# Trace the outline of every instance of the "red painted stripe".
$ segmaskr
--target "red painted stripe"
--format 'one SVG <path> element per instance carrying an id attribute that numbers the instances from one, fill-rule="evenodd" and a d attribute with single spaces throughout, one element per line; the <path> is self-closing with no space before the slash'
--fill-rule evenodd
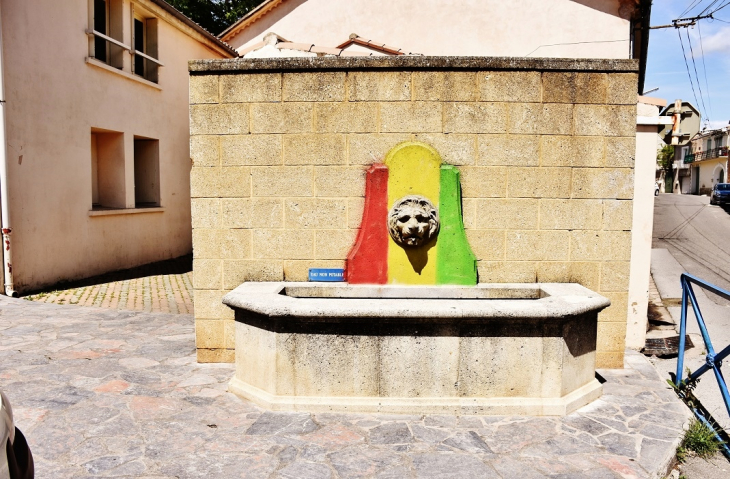
<path id="1" fill-rule="evenodd" d="M 384 164 L 373 164 L 366 173 L 366 185 L 364 211 L 360 229 L 356 241 L 347 258 L 345 266 L 345 277 L 350 284 L 385 284 L 387 280 L 387 258 L 388 246 L 387 215 L 388 207 L 387 203 L 388 169 Z"/>

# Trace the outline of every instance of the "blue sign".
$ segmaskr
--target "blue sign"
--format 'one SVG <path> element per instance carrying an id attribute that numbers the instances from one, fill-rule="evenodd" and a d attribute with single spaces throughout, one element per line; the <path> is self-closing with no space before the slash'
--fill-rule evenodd
<path id="1" fill-rule="evenodd" d="M 345 281 L 344 274 L 344 269 L 338 268 L 309 268 L 309 281 L 322 282 L 341 282 Z"/>

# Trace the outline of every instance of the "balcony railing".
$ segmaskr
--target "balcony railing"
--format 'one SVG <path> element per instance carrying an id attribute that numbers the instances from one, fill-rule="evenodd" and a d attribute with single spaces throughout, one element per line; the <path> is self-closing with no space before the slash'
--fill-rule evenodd
<path id="1" fill-rule="evenodd" d="M 135 49 L 115 39 L 93 29 L 87 29 L 86 34 L 94 38 L 115 46 L 124 51 L 127 51 L 132 57 L 132 63 L 135 64 L 135 55 L 159 67 L 163 67 L 164 65 L 161 61 L 141 51 Z M 109 58 L 109 54 L 106 50 L 105 44 L 97 41 L 96 48 L 100 48 L 102 44 L 101 51 L 96 50 L 94 57 L 103 62 L 112 65 L 119 69 L 122 69 L 122 62 L 115 66 L 113 61 Z M 143 72 L 142 73 L 138 72 L 137 74 L 150 80 L 144 73 L 145 68 L 142 68 Z M 152 80 L 156 83 L 156 79 Z"/>
<path id="2" fill-rule="evenodd" d="M 707 160 L 720 157 L 724 157 L 728 156 L 728 147 L 722 147 L 700 152 L 689 154 L 684 157 L 684 164 L 692 163 L 693 162 Z"/>

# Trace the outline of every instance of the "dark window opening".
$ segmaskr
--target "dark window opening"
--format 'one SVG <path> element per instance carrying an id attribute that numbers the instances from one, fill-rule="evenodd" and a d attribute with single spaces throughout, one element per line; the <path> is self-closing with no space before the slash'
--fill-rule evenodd
<path id="1" fill-rule="evenodd" d="M 154 207 L 161 205 L 160 204 L 159 140 L 136 137 L 134 139 L 134 170 L 135 208 Z"/>
<path id="2" fill-rule="evenodd" d="M 104 35 L 108 35 L 107 24 L 107 13 L 108 13 L 106 0 L 94 0 L 94 30 Z M 108 61 L 107 42 L 103 38 L 94 36 L 94 57 L 99 60 L 107 63 Z"/>
<path id="3" fill-rule="evenodd" d="M 133 47 L 134 51 L 133 64 L 133 72 L 138 75 L 150 81 L 158 83 L 158 76 L 159 66 L 157 62 L 149 59 L 158 59 L 157 26 L 157 19 L 153 18 L 144 18 L 136 16 L 133 22 Z"/>
<path id="4" fill-rule="evenodd" d="M 124 142 L 124 134 L 120 132 L 115 132 L 104 130 L 92 129 L 91 136 L 91 149 L 92 209 L 117 209 L 126 207 L 125 180 Z"/>
<path id="5" fill-rule="evenodd" d="M 145 30 L 145 26 L 144 22 L 134 18 L 134 49 L 139 52 L 146 53 Z M 145 77 L 145 58 L 139 55 L 134 55 L 134 72 L 139 75 Z"/>
<path id="6" fill-rule="evenodd" d="M 123 0 L 93 0 L 93 23 L 91 26 L 93 29 L 93 38 L 90 42 L 89 47 L 89 56 L 97 60 L 119 69 L 123 69 L 124 55 L 128 49 L 122 44 L 123 38 Z"/>

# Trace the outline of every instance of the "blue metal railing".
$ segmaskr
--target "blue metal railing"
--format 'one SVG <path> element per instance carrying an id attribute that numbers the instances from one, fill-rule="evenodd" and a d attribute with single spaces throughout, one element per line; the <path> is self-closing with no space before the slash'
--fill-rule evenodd
<path id="1" fill-rule="evenodd" d="M 723 359 L 730 355 L 730 344 L 720 352 L 716 354 L 692 286 L 692 283 L 730 301 L 730 293 L 692 275 L 685 273 L 679 278 L 682 288 L 682 304 L 680 326 L 679 346 L 676 375 L 674 383 L 681 398 L 686 399 L 691 393 L 691 389 L 686 386 L 695 384 L 700 377 L 707 371 L 712 370 L 715 376 L 728 413 L 730 416 L 730 394 L 721 369 Z M 689 375 L 687 379 L 683 381 L 682 379 L 686 341 L 686 331 L 688 304 L 691 304 L 694 315 L 697 320 L 707 353 L 705 360 L 705 364 Z M 690 403 L 689 405 L 696 417 L 714 432 L 726 456 L 730 457 L 730 450 L 728 444 L 724 442 L 711 422 L 699 408 Z"/>

